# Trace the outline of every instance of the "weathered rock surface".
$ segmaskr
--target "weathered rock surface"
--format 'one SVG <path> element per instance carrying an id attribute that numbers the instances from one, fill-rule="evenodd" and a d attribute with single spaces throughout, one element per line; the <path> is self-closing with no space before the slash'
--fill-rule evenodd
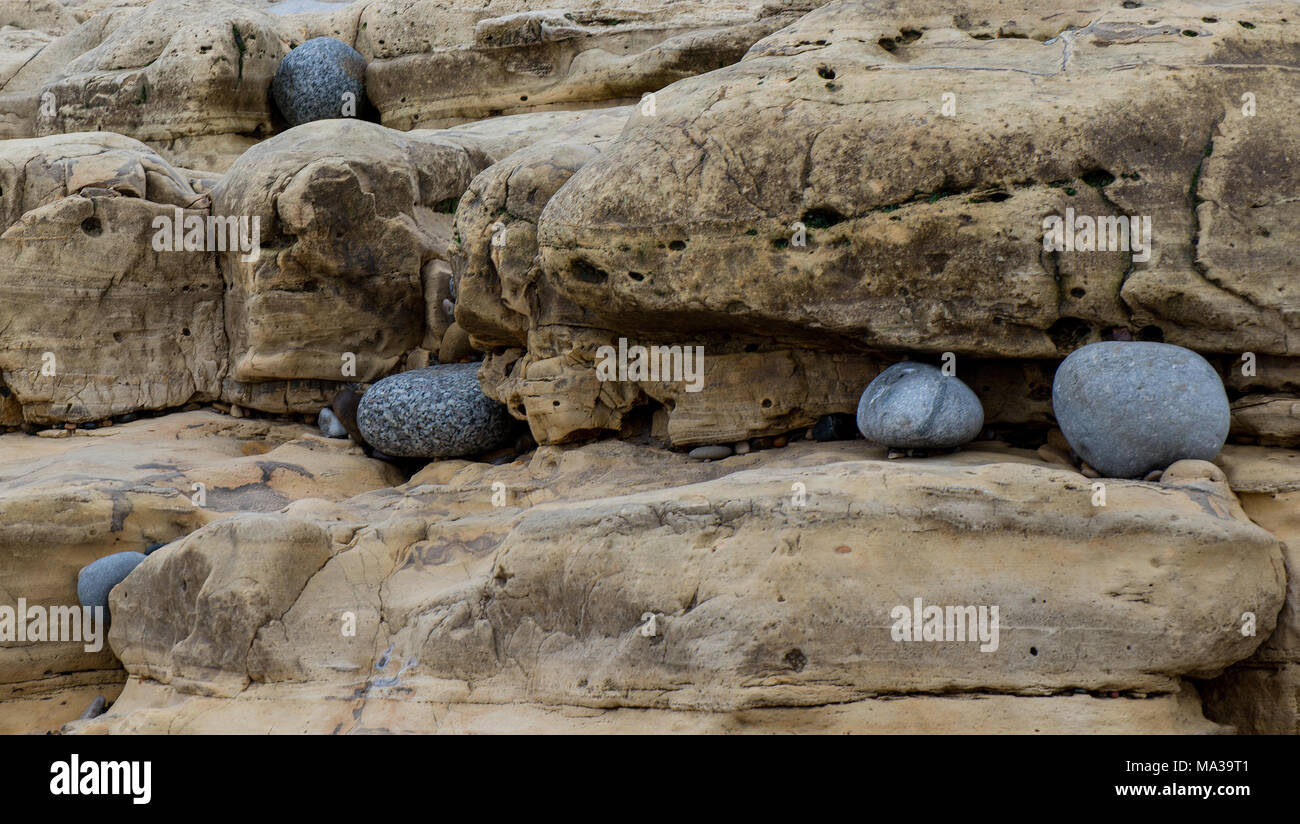
<path id="1" fill-rule="evenodd" d="M 204 251 L 155 252 L 156 221 L 203 217 L 206 202 L 183 175 L 138 141 L 104 132 L 0 142 L 0 372 L 27 420 L 42 423 L 97 420 L 134 410 L 167 408 L 217 397 L 226 348 L 222 314 L 222 287 L 214 256 Z"/>
<path id="2" fill-rule="evenodd" d="M 634 116 L 613 150 L 586 164 L 547 206 L 538 227 L 543 264 L 567 298 L 636 334 L 688 336 L 724 314 L 736 331 L 858 351 L 871 347 L 990 356 L 1054 357 L 1112 327 L 1161 329 L 1165 340 L 1203 351 L 1295 355 L 1294 280 L 1267 262 L 1282 251 L 1300 213 L 1289 200 L 1290 180 L 1258 171 L 1276 166 L 1299 135 L 1281 108 L 1242 116 L 1238 88 L 1294 89 L 1293 58 L 1280 46 L 1287 4 L 1251 4 L 1252 30 L 1211 7 L 1171 3 L 1109 9 L 1101 22 L 1054 4 L 1037 12 L 1006 5 L 988 13 L 1031 29 L 1030 38 L 977 39 L 946 11 L 839 0 L 760 42 L 737 64 L 674 84 L 657 94 L 657 114 Z M 1149 261 L 1125 251 L 1044 254 L 1042 218 L 1069 208 L 1083 215 L 1151 215 L 1156 239 Z M 790 242 L 795 220 L 807 226 L 807 247 Z M 959 101 L 953 117 L 939 109 L 945 91 Z M 863 144 L 908 148 L 863 156 Z M 1134 119 L 1147 124 L 1140 146 L 1131 140 Z M 898 41 L 900 27 L 922 35 Z"/>
<path id="3" fill-rule="evenodd" d="M 367 63 L 367 84 L 384 124 L 401 129 L 448 126 L 500 115 L 560 109 L 588 109 L 630 102 L 675 80 L 734 62 L 756 41 L 795 19 L 817 2 L 730 0 L 722 3 L 666 2 L 635 4 L 597 0 L 572 11 L 538 10 L 532 0 L 496 0 L 486 5 L 455 0 L 391 0 L 346 4 L 308 4 L 310 13 L 283 16 L 284 5 L 255 0 L 135 0 L 111 4 L 98 0 L 73 10 L 52 2 L 25 14 L 24 30 L 0 38 L 0 53 L 14 52 L 14 58 L 0 58 L 0 136 L 21 137 L 96 129 L 111 130 L 149 142 L 173 162 L 223 172 L 242 152 L 286 125 L 274 113 L 268 89 L 280 60 L 296 46 L 315 37 L 332 37 L 359 51 Z M 0 5 L 0 26 L 17 12 Z"/>
<path id="4" fill-rule="evenodd" d="M 141 691 L 96 722 L 97 728 L 136 729 L 192 718 L 204 695 L 274 701 L 282 729 L 318 729 L 308 698 L 355 689 L 354 721 L 334 720 L 329 729 L 429 729 L 409 711 L 431 701 L 489 719 L 520 703 L 579 708 L 616 727 L 628 709 L 722 712 L 869 701 L 877 695 L 994 691 L 1049 696 L 1074 690 L 1175 693 L 1183 675 L 1213 676 L 1255 649 L 1262 639 L 1237 632 L 1241 603 L 1257 606 L 1261 636 L 1281 605 L 1285 583 L 1278 540 L 1248 521 L 1225 484 L 1208 480 L 1183 486 L 1111 481 L 1108 507 L 1094 507 L 1086 479 L 1016 450 L 973 447 L 952 457 L 890 462 L 861 442 L 807 443 L 704 463 L 650 448 L 604 442 L 569 450 L 544 446 L 529 461 L 498 467 L 454 461 L 434 463 L 407 484 L 333 504 L 301 501 L 276 518 L 239 516 L 205 528 L 152 554 L 115 594 L 111 641 Z M 983 653 L 972 643 L 902 643 L 891 640 L 891 609 L 920 595 L 929 604 L 999 604 L 1002 627 L 997 651 Z M 925 571 L 940 563 L 961 568 L 942 583 Z M 646 611 L 656 614 L 656 633 L 640 633 Z M 492 504 L 497 480 L 509 496 L 503 508 Z M 249 564 L 284 574 L 244 577 Z M 356 620 L 356 636 L 339 631 L 349 612 Z M 800 483 L 807 493 L 803 508 L 791 498 Z M 601 498 L 616 477 L 620 496 Z"/>
<path id="5" fill-rule="evenodd" d="M 78 571 L 97 559 L 120 552 L 143 552 L 236 512 L 273 512 L 298 499 L 338 500 L 399 482 L 402 476 L 389 465 L 368 459 L 353 445 L 312 435 L 311 427 L 232 418 L 207 412 L 178 414 L 48 439 L 15 433 L 0 435 L 0 603 L 12 607 L 23 597 L 29 605 L 78 605 Z M 66 689 L 111 688 L 113 698 L 124 676 L 107 643 L 100 652 L 86 652 L 81 643 L 7 643 L 0 644 L 0 717 L 12 699 L 14 712 L 42 711 L 44 696 Z M 75 718 L 94 695 L 74 694 L 58 723 Z M 13 721 L 0 720 L 0 727 L 12 728 Z"/>
<path id="6" fill-rule="evenodd" d="M 1229 668 L 1224 675 L 1200 686 L 1208 718 L 1234 726 L 1244 733 L 1300 735 L 1300 451 L 1228 445 L 1218 461 L 1239 494 L 1243 507 L 1252 520 L 1284 541 L 1287 576 L 1287 599 L 1277 621 L 1277 628 L 1250 658 Z"/>
<path id="7" fill-rule="evenodd" d="M 446 332 L 448 320 L 430 326 L 425 285 L 445 273 L 454 242 L 451 211 L 473 175 L 493 161 L 553 132 L 588 119 L 612 129 L 621 118 L 566 113 L 525 115 L 442 133 L 400 133 L 355 120 L 309 124 L 252 149 L 221 181 L 172 166 L 141 142 L 109 133 L 62 135 L 0 143 L 0 383 L 0 425 L 93 421 L 142 409 L 163 409 L 214 399 L 271 412 L 316 412 L 340 386 L 373 380 L 395 369 L 406 354 Z M 189 220 L 207 223 L 192 249 L 158 250 L 159 233 L 176 224 L 189 233 Z M 233 218 L 255 247 L 250 254 L 224 233 Z"/>
<path id="8" fill-rule="evenodd" d="M 1253 438 L 1263 445 L 1284 446 L 1300 446 L 1300 396 L 1274 394 L 1270 395 L 1250 395 L 1240 398 L 1231 405 L 1232 433 Z"/>
<path id="9" fill-rule="evenodd" d="M 712 0 L 708 3 L 663 1 L 631 4 L 617 0 L 592 0 L 571 11 L 525 0 L 498 0 L 487 5 L 456 0 L 381 0 L 365 5 L 354 46 L 371 62 L 367 77 L 369 92 L 385 124 L 396 128 L 441 127 L 497 115 L 559 108 L 580 109 L 634 102 L 676 80 L 736 62 L 757 40 L 789 23 L 823 0 Z"/>
<path id="10" fill-rule="evenodd" d="M 528 422 L 541 443 L 625 430 L 635 407 L 663 405 L 672 443 L 687 446 L 811 425 L 822 413 L 852 411 L 821 364 L 791 380 L 785 369 L 758 369 L 735 382 L 708 381 L 688 403 L 715 419 L 741 418 L 727 433 L 694 430 L 672 389 L 596 381 L 594 351 L 625 336 L 630 344 L 703 345 L 707 363 L 749 352 L 806 362 L 830 355 L 866 381 L 905 353 L 953 353 L 962 358 L 958 373 L 982 397 L 989 423 L 1053 424 L 1047 397 L 1055 362 L 1083 343 L 1121 337 L 1171 341 L 1228 362 L 1248 351 L 1260 359 L 1259 384 L 1268 391 L 1294 391 L 1294 286 L 1274 239 L 1295 230 L 1289 177 L 1261 179 L 1251 169 L 1287 166 L 1269 159 L 1295 136 L 1282 111 L 1242 113 L 1239 86 L 1287 90 L 1294 81 L 1283 4 L 1251 4 L 1251 30 L 1207 6 L 1170 3 L 1107 11 L 1103 20 L 1066 4 L 972 4 L 958 17 L 939 3 L 896 7 L 844 0 L 823 6 L 755 45 L 740 63 L 674 83 L 656 93 L 653 114 L 639 106 L 615 140 L 571 140 L 548 166 L 525 155 L 503 161 L 476 179 L 457 214 L 457 320 L 488 353 L 483 387 Z M 1043 218 L 1067 210 L 1092 216 L 1149 215 L 1155 237 L 1149 260 L 1138 250 L 1043 252 Z M 1133 119 L 1162 125 L 1139 145 L 1129 140 Z M 863 157 L 862 145 L 908 146 Z M 958 102 L 951 117 L 940 107 L 947 92 Z"/>

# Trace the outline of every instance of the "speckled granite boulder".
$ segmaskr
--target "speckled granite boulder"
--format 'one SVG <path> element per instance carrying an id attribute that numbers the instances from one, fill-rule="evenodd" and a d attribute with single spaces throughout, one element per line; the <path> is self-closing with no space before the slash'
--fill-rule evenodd
<path id="1" fill-rule="evenodd" d="M 981 403 L 972 390 L 957 377 L 945 375 L 937 368 L 928 364 L 907 361 L 892 365 L 881 372 L 868 386 L 861 397 L 857 411 L 858 428 L 867 440 L 886 446 L 909 448 L 951 448 L 975 439 L 983 425 L 984 415 Z"/>
<path id="2" fill-rule="evenodd" d="M 1196 352 L 1174 345 L 1151 342 L 1104 342 L 1084 346 L 1067 357 L 1058 369 L 1053 384 L 1053 408 L 1060 427 L 1073 450 L 1104 476 L 1120 478 L 1139 477 L 1183 459 L 1213 460 L 1225 442 L 1231 421 L 1230 407 L 1222 381 L 1212 366 Z"/>
<path id="3" fill-rule="evenodd" d="M 364 82 L 366 62 L 363 56 L 347 44 L 330 37 L 318 37 L 306 41 L 291 51 L 277 67 L 272 84 L 273 99 L 285 119 L 292 127 L 317 120 L 351 116 L 345 113 L 346 95 L 351 94 L 351 114 L 355 115 L 364 100 Z"/>
<path id="4" fill-rule="evenodd" d="M 143 553 L 133 551 L 117 553 L 100 558 L 80 570 L 77 579 L 77 597 L 83 607 L 103 607 L 107 618 L 109 595 L 112 589 L 126 578 L 147 556 Z"/>
<path id="5" fill-rule="evenodd" d="M 503 405 L 483 394 L 477 376 L 479 363 L 441 364 L 394 375 L 377 382 L 362 398 L 357 412 L 357 423 L 366 441 L 385 454 L 399 457 L 444 458 L 467 456 L 497 448 L 508 443 L 513 436 L 514 422 Z"/>

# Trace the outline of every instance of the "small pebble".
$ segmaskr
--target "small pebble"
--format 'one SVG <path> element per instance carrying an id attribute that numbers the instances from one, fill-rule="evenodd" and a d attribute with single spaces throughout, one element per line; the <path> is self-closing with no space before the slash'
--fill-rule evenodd
<path id="1" fill-rule="evenodd" d="M 1085 462 L 1080 464 L 1080 472 L 1085 476 L 1091 478 L 1099 478 L 1101 477 L 1100 473 Z"/>
<path id="2" fill-rule="evenodd" d="M 706 445 L 694 448 L 688 452 L 688 457 L 698 461 L 715 460 L 725 458 L 732 454 L 732 447 L 725 445 Z"/>
<path id="3" fill-rule="evenodd" d="M 1163 470 L 1153 470 L 1145 476 L 1143 480 L 1147 482 L 1159 482 L 1163 476 L 1164 472 Z"/>
<path id="4" fill-rule="evenodd" d="M 73 431 L 77 429 L 77 424 L 73 423 L 65 423 L 62 427 L 66 430 Z"/>
<path id="5" fill-rule="evenodd" d="M 1053 428 L 1047 434 L 1047 444 L 1055 448 L 1068 455 L 1071 449 L 1068 442 L 1063 433 L 1059 428 Z"/>
<path id="6" fill-rule="evenodd" d="M 235 418 L 241 418 L 245 417 L 245 411 L 240 405 L 232 405 L 230 408 L 230 415 Z"/>
<path id="7" fill-rule="evenodd" d="M 732 446 L 733 450 L 736 455 L 743 455 L 748 453 L 752 450 L 748 441 L 739 441 Z"/>
<path id="8" fill-rule="evenodd" d="M 317 416 L 317 425 L 323 436 L 333 439 L 348 439 L 348 431 L 330 408 L 326 407 L 320 410 Z"/>
<path id="9" fill-rule="evenodd" d="M 99 695 L 91 702 L 84 712 L 80 715 L 79 720 L 89 720 L 97 717 L 105 712 L 106 704 L 106 700 L 103 695 Z"/>
<path id="10" fill-rule="evenodd" d="M 1046 444 L 1038 448 L 1037 453 L 1041 459 L 1047 462 L 1062 464 L 1069 466 L 1074 466 L 1068 454 L 1060 449 L 1050 444 Z"/>
<path id="11" fill-rule="evenodd" d="M 772 444 L 774 448 L 780 448 L 785 447 L 788 443 L 788 438 L 784 435 L 774 437 Z"/>

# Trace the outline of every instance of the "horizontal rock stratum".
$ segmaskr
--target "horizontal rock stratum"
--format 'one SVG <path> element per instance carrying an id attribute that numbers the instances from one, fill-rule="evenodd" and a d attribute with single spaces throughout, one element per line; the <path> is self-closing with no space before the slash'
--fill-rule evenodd
<path id="1" fill-rule="evenodd" d="M 1184 676 L 1209 677 L 1250 653 L 1270 631 L 1284 599 L 1285 578 L 1280 542 L 1248 520 L 1225 483 L 1200 478 L 1173 485 L 1111 482 L 1106 507 L 1096 507 L 1086 478 L 1014 452 L 976 449 L 950 458 L 885 463 L 863 446 L 806 443 L 702 466 L 653 450 L 607 442 L 562 452 L 550 447 L 507 467 L 439 461 L 399 488 L 368 493 L 336 505 L 302 500 L 279 515 L 235 516 L 209 525 L 151 555 L 113 594 L 111 643 L 137 687 L 95 727 L 125 729 L 189 717 L 188 695 L 274 701 L 276 729 L 319 728 L 309 710 L 311 696 L 332 695 L 359 711 L 343 728 L 363 729 L 368 699 L 376 698 L 385 729 L 426 730 L 425 705 L 539 705 L 603 711 L 647 709 L 728 713 L 766 707 L 821 707 L 887 696 L 966 693 L 1063 696 L 1075 691 L 1176 694 Z M 999 606 L 997 650 L 981 652 L 979 642 L 895 642 L 890 611 L 920 597 L 926 604 Z M 1258 614 L 1259 637 L 1240 632 L 1242 611 Z M 264 717 L 235 710 L 228 723 L 263 723 Z M 497 479 L 509 490 L 505 507 L 491 505 Z M 604 497 L 615 477 L 626 493 Z"/>
<path id="2" fill-rule="evenodd" d="M 528 0 L 367 0 L 297 15 L 260 0 L 0 3 L 0 603 L 75 604 L 77 570 L 114 552 L 150 553 L 112 593 L 109 650 L 0 636 L 0 732 L 142 732 L 1300 732 L 1300 320 L 1296 6 L 1274 0 L 1079 4 L 1062 0 L 597 0 L 562 8 Z M 1202 354 L 1225 383 L 1230 443 L 1212 461 L 1180 460 L 1137 481 L 1088 477 L 1057 426 L 1051 386 L 1061 360 L 1088 342 L 1135 340 L 1174 343 Z M 345 388 L 341 418 L 377 380 L 437 364 L 463 372 L 532 431 L 472 460 L 379 460 L 393 447 L 319 437 L 307 424 Z M 817 443 L 807 430 L 830 413 L 852 413 L 870 381 L 900 359 L 949 364 L 980 400 L 985 425 L 957 453 L 901 455 L 856 439 Z M 267 93 L 273 72 L 293 47 L 313 37 L 336 37 L 367 60 L 358 115 L 288 127 Z M 642 345 L 700 353 L 689 376 L 610 380 L 601 355 Z M 185 244 L 189 223 L 247 233 Z M 96 695 L 113 702 L 106 716 L 73 721 Z"/>

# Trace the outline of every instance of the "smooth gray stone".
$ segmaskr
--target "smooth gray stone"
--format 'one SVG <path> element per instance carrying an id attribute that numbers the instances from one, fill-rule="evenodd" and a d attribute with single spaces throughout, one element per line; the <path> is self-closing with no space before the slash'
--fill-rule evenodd
<path id="1" fill-rule="evenodd" d="M 688 453 L 688 457 L 692 459 L 701 461 L 710 460 L 715 460 L 725 458 L 733 454 L 732 447 L 725 445 L 706 445 L 691 449 Z"/>
<path id="2" fill-rule="evenodd" d="M 937 368 L 928 364 L 907 361 L 894 364 L 882 371 L 868 386 L 861 397 L 856 416 L 858 429 L 868 441 L 888 447 L 940 449 L 956 447 L 975 438 L 982 429 L 984 417 L 982 405 L 973 391 L 955 376 L 946 376 Z"/>
<path id="3" fill-rule="evenodd" d="M 320 409 L 318 416 L 318 427 L 324 437 L 338 439 L 344 439 L 348 438 L 348 433 L 346 429 L 331 409 L 327 407 Z"/>
<path id="4" fill-rule="evenodd" d="M 1222 381 L 1212 366 L 1198 354 L 1183 347 L 1155 342 L 1104 342 L 1087 345 L 1070 354 L 1057 369 L 1053 385 L 1053 408 L 1059 426 L 1073 450 L 1104 477 L 1136 478 L 1182 459 L 1213 460 L 1224 444 L 1230 427 L 1230 407 Z"/>
<path id="5" fill-rule="evenodd" d="M 79 717 L 79 720 L 86 720 L 95 718 L 103 714 L 106 710 L 106 699 L 101 695 L 94 698 L 90 704 Z"/>
<path id="6" fill-rule="evenodd" d="M 78 574 L 77 583 L 77 597 L 82 606 L 89 607 L 99 606 L 104 608 L 106 620 L 109 616 L 108 602 L 111 590 L 125 579 L 146 557 L 145 553 L 135 552 L 122 552 L 103 557 L 82 568 Z"/>
<path id="7" fill-rule="evenodd" d="M 272 83 L 272 94 L 277 107 L 291 127 L 318 120 L 344 117 L 345 93 L 352 93 L 356 112 L 360 112 L 365 102 L 364 81 L 366 62 L 361 54 L 343 42 L 329 37 L 318 37 L 306 41 L 290 51 L 277 67 Z"/>
<path id="8" fill-rule="evenodd" d="M 392 456 L 422 458 L 446 458 L 467 456 L 510 445 L 515 437 L 515 423 L 504 406 L 483 394 L 477 376 L 479 363 L 439 364 L 394 375 L 377 382 L 362 397 L 357 414 L 358 426 L 365 440 L 377 450 Z"/>

